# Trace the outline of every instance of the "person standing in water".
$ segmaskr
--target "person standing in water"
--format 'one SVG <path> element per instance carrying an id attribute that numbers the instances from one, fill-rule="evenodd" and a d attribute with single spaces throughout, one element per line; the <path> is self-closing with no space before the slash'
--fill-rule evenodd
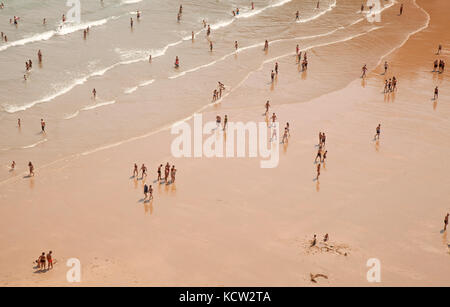
<path id="1" fill-rule="evenodd" d="M 144 179 L 144 176 L 147 177 L 147 168 L 144 163 L 143 165 L 142 163 L 141 170 L 142 174 L 141 178 Z"/>
<path id="2" fill-rule="evenodd" d="M 180 64 L 178 56 L 176 56 L 175 63 L 175 68 L 179 68 L 179 64 Z"/>
<path id="3" fill-rule="evenodd" d="M 133 18 L 130 18 L 130 27 L 133 28 L 133 24 L 134 24 Z"/>
<path id="4" fill-rule="evenodd" d="M 271 72 L 271 81 L 273 84 L 274 80 L 275 74 L 273 70 Z"/>
<path id="5" fill-rule="evenodd" d="M 163 166 L 161 163 L 157 170 L 158 178 L 157 176 L 157 181 L 158 181 L 160 182 L 162 178 L 161 173 L 162 171 L 161 170 Z"/>
<path id="6" fill-rule="evenodd" d="M 21 128 L 21 120 L 22 119 L 18 118 L 18 128 Z"/>
<path id="7" fill-rule="evenodd" d="M 401 16 L 403 12 L 403 5 L 402 3 L 400 7 L 400 11 L 399 15 Z"/>
<path id="8" fill-rule="evenodd" d="M 235 44 L 235 49 L 237 52 L 238 48 L 238 43 L 236 40 L 234 46 Z"/>
<path id="9" fill-rule="evenodd" d="M 134 178 L 138 177 L 138 166 L 135 162 L 134 166 L 133 175 Z"/>
<path id="10" fill-rule="evenodd" d="M 46 124 L 44 120 L 42 118 L 41 120 L 41 130 L 44 134 L 45 132 L 45 128 Z"/>
<path id="11" fill-rule="evenodd" d="M 96 99 L 96 96 L 97 92 L 95 88 L 92 90 L 93 98 Z"/>
<path id="12" fill-rule="evenodd" d="M 227 115 L 224 116 L 223 131 L 225 131 L 227 127 L 228 119 Z"/>
<path id="13" fill-rule="evenodd" d="M 278 62 L 276 62 L 275 65 L 275 72 L 277 76 L 278 74 Z"/>
<path id="14" fill-rule="evenodd" d="M 449 217 L 449 213 L 448 212 L 444 219 L 444 231 L 446 231 L 448 224 Z"/>
<path id="15" fill-rule="evenodd" d="M 214 51 L 213 50 L 213 44 L 211 40 L 210 42 L 210 52 Z"/>
<path id="16" fill-rule="evenodd" d="M 14 161 L 12 161 L 11 168 L 10 166 L 11 170 L 13 170 L 15 169 L 16 162 Z"/>
<path id="17" fill-rule="evenodd" d="M 148 187 L 146 183 L 144 186 L 144 201 L 148 200 L 147 199 L 148 193 Z"/>
<path id="18" fill-rule="evenodd" d="M 295 16 L 296 21 L 299 21 L 299 12 L 297 9 Z"/>
<path id="19" fill-rule="evenodd" d="M 38 51 L 38 59 L 39 63 L 42 63 L 42 53 L 40 49 Z"/>
<path id="20" fill-rule="evenodd" d="M 435 101 L 438 97 L 439 93 L 438 86 L 436 86 L 434 92 L 434 99 Z"/>
<path id="21" fill-rule="evenodd" d="M 269 47 L 269 45 L 268 40 L 265 40 L 264 51 L 268 51 Z"/>

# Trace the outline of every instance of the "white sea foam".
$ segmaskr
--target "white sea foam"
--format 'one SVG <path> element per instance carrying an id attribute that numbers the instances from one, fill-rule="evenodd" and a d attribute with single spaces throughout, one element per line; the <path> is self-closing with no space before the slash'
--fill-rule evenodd
<path id="1" fill-rule="evenodd" d="M 41 140 L 33 144 L 29 145 L 27 145 L 20 148 L 25 149 L 33 148 L 39 145 L 48 141 L 48 139 L 45 139 Z"/>

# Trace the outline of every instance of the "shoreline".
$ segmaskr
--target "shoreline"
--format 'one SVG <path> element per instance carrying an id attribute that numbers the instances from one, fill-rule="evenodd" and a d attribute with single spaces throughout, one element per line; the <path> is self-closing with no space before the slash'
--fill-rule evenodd
<path id="1" fill-rule="evenodd" d="M 383 268 L 381 285 L 450 285 L 449 270 L 445 265 L 449 255 L 443 243 L 448 244 L 446 233 L 439 234 L 441 215 L 449 208 L 444 195 L 450 184 L 445 176 L 450 170 L 448 166 L 429 164 L 450 152 L 449 131 L 444 120 L 450 115 L 450 107 L 444 104 L 446 96 L 445 73 L 437 77 L 444 89 L 436 107 L 424 104 L 431 94 L 429 75 L 422 62 L 432 56 L 420 52 L 436 48 L 436 37 L 445 26 L 445 10 L 434 4 L 418 2 L 431 11 L 431 22 L 426 34 L 419 31 L 386 57 L 399 81 L 399 91 L 383 100 L 381 66 L 374 67 L 365 81 L 355 80 L 340 90 L 325 94 L 306 103 L 275 103 L 272 108 L 283 122 L 290 121 L 292 128 L 289 144 L 280 148 L 281 157 L 279 168 L 261 171 L 256 159 L 173 159 L 168 144 L 173 138 L 167 130 L 77 159 L 55 162 L 47 169 L 39 168 L 36 178 L 20 181 L 14 186 L 0 184 L 1 193 L 2 239 L 5 250 L 0 260 L 16 259 L 17 267 L 3 267 L 0 283 L 4 285 L 66 285 L 64 260 L 77 256 L 82 262 L 83 285 L 180 285 L 287 286 L 310 285 L 309 273 L 329 275 L 328 281 L 320 280 L 317 285 L 369 285 L 365 279 L 367 258 L 380 258 Z M 130 180 L 132 162 L 155 161 L 175 163 L 179 172 L 176 185 L 156 185 L 154 202 L 140 204 L 142 182 Z M 212 121 L 216 114 L 227 113 L 232 121 L 262 120 L 262 106 L 239 104 L 243 99 L 225 106 L 219 104 L 201 114 Z M 33 250 L 36 254 L 43 248 L 53 250 L 58 263 L 52 271 L 34 275 L 27 260 Z M 329 157 L 319 183 L 313 180 L 315 169 L 313 162 L 318 131 L 326 131 Z M 306 246 L 314 233 L 320 238 L 329 232 L 332 244 L 346 249 L 348 256 L 310 251 Z M 288 102 L 296 98 L 289 92 L 279 94 L 290 79 L 288 71 L 274 91 Z M 263 73 L 255 73 L 232 98 L 248 93 Z M 375 127 L 381 120 L 383 129 L 380 143 L 371 142 Z M 151 162 L 148 182 L 152 184 L 156 162 Z"/>

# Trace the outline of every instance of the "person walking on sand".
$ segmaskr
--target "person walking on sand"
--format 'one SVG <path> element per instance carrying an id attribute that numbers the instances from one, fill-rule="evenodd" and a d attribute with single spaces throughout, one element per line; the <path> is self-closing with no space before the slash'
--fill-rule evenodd
<path id="1" fill-rule="evenodd" d="M 45 133 L 45 128 L 46 124 L 44 120 L 42 118 L 41 120 L 41 129 L 42 133 Z"/>
<path id="2" fill-rule="evenodd" d="M 366 63 L 362 68 L 362 78 L 366 77 L 367 68 Z"/>
<path id="3" fill-rule="evenodd" d="M 160 182 L 162 178 L 161 173 L 162 171 L 161 170 L 163 166 L 163 164 L 160 164 L 160 165 L 157 170 L 158 178 L 157 176 L 157 181 Z"/>
<path id="4" fill-rule="evenodd" d="M 38 51 L 38 59 L 39 63 L 42 63 L 42 53 L 40 49 Z"/>
<path id="5" fill-rule="evenodd" d="M 180 63 L 179 60 L 178 56 L 176 56 L 175 62 L 174 66 L 175 64 L 175 68 L 179 68 Z"/>
<path id="6" fill-rule="evenodd" d="M 284 132 L 282 139 L 282 142 L 280 143 L 284 144 L 288 142 L 288 132 L 289 134 L 288 129 L 286 126 Z"/>
<path id="7" fill-rule="evenodd" d="M 223 131 L 225 131 L 227 127 L 228 119 L 227 115 L 224 116 Z"/>
<path id="8" fill-rule="evenodd" d="M 267 115 L 269 113 L 270 103 L 268 99 L 265 105 L 265 115 Z"/>
<path id="9" fill-rule="evenodd" d="M 147 174 L 147 168 L 143 163 L 141 167 L 141 171 L 142 175 L 141 178 L 144 179 L 144 175 L 146 178 Z"/>
<path id="10" fill-rule="evenodd" d="M 277 117 L 275 113 L 273 113 L 272 117 L 271 115 L 272 121 L 273 126 L 275 126 L 275 124 Z"/>
<path id="11" fill-rule="evenodd" d="M 29 171 L 29 177 L 35 176 L 34 175 L 34 167 L 31 161 L 28 163 Z"/>
<path id="12" fill-rule="evenodd" d="M 166 184 L 168 183 L 168 179 L 170 170 L 170 165 L 168 161 L 165 167 L 165 175 L 164 180 Z"/>
<path id="13" fill-rule="evenodd" d="M 174 165 L 173 165 L 171 169 L 170 176 L 171 174 L 171 182 L 174 183 L 175 183 L 176 171 L 177 171 Z"/>
<path id="14" fill-rule="evenodd" d="M 50 252 L 46 255 L 47 261 L 48 270 L 53 268 L 53 262 L 52 255 L 52 251 L 48 251 Z"/>
<path id="15" fill-rule="evenodd" d="M 138 177 L 138 166 L 135 162 L 134 164 L 133 176 L 134 178 Z"/>
<path id="16" fill-rule="evenodd" d="M 434 92 L 434 98 L 432 99 L 436 100 L 438 97 L 439 93 L 438 86 L 436 86 Z"/>
<path id="17" fill-rule="evenodd" d="M 148 186 L 146 183 L 144 186 L 144 201 L 146 201 L 148 196 Z"/>
<path id="18" fill-rule="evenodd" d="M 92 90 L 93 98 L 96 99 L 96 96 L 97 92 L 95 88 Z"/>
<path id="19" fill-rule="evenodd" d="M 444 231 L 446 231 L 448 224 L 449 217 L 449 213 L 448 212 L 444 219 Z"/>
<path id="20" fill-rule="evenodd" d="M 152 185 L 149 185 L 148 189 L 149 197 L 148 199 L 151 200 L 149 199 L 153 199 L 153 190 Z"/>
<path id="21" fill-rule="evenodd" d="M 269 45 L 268 40 L 265 40 L 264 51 L 268 51 Z"/>
<path id="22" fill-rule="evenodd" d="M 320 162 L 324 163 L 327 157 L 327 150 L 325 150 L 325 152 L 323 154 L 322 161 Z"/>
<path id="23" fill-rule="evenodd" d="M 374 137 L 375 141 L 377 138 L 378 140 L 380 139 L 381 125 L 380 123 L 376 128 L 376 133 Z"/>

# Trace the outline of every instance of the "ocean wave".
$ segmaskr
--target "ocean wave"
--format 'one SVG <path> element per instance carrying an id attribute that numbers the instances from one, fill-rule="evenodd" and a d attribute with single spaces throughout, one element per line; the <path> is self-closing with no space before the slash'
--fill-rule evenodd
<path id="1" fill-rule="evenodd" d="M 142 82 L 138 84 L 139 85 L 134 87 L 128 88 L 123 92 L 126 94 L 130 94 L 138 90 L 139 87 L 144 87 L 151 84 L 156 80 L 152 79 L 151 80 L 145 81 Z"/>
<path id="2" fill-rule="evenodd" d="M 0 52 L 6 50 L 11 47 L 20 46 L 35 42 L 48 40 L 55 36 L 62 36 L 86 29 L 88 27 L 92 28 L 93 27 L 100 26 L 106 24 L 109 20 L 113 20 L 119 18 L 118 16 L 113 16 L 104 19 L 76 24 L 64 23 L 60 23 L 57 29 L 37 34 L 4 44 L 5 45 L 0 46 Z"/>
<path id="3" fill-rule="evenodd" d="M 319 18 L 325 14 L 332 11 L 336 6 L 337 4 L 336 0 L 334 0 L 333 3 L 331 3 L 327 9 L 315 15 L 305 19 L 301 19 L 295 22 L 300 23 L 306 23 L 314 20 Z"/>
<path id="4" fill-rule="evenodd" d="M 23 149 L 26 149 L 33 148 L 39 145 L 48 141 L 48 139 L 44 139 L 42 140 L 37 142 L 33 144 L 20 147 Z"/>

